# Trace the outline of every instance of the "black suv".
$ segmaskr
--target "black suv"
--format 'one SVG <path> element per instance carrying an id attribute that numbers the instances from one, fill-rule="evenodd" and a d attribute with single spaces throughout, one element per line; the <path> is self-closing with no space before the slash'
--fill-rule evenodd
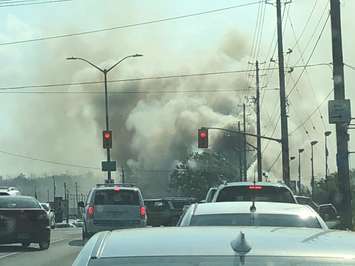
<path id="1" fill-rule="evenodd" d="M 146 199 L 145 198 L 144 202 L 147 209 L 147 225 L 154 226 L 175 226 L 181 215 L 183 213 L 184 207 L 188 206 L 197 201 L 193 198 L 171 197 L 168 198 Z"/>

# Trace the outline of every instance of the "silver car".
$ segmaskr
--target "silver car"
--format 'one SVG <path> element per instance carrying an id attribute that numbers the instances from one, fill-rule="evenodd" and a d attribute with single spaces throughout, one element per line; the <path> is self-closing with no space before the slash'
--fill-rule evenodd
<path id="1" fill-rule="evenodd" d="M 52 230 L 53 229 L 56 227 L 55 219 L 55 215 L 54 211 L 51 207 L 49 203 L 41 203 L 42 208 L 45 210 L 49 219 L 49 223 Z"/>
<path id="2" fill-rule="evenodd" d="M 313 228 L 328 229 L 327 225 L 319 215 L 311 207 L 303 205 L 287 203 L 263 202 L 217 202 L 213 203 L 192 204 L 180 220 L 178 226 L 266 226 L 289 227 L 306 227 Z"/>
<path id="3" fill-rule="evenodd" d="M 106 230 L 112 230 L 122 228 L 142 227 L 146 225 L 147 217 L 145 208 L 143 198 L 139 189 L 133 185 L 125 184 L 102 184 L 95 187 L 89 192 L 86 203 L 83 202 L 79 202 L 79 207 L 83 207 L 84 210 L 83 215 L 83 222 L 82 235 L 83 239 L 87 238 L 98 232 Z"/>
<path id="4" fill-rule="evenodd" d="M 163 266 L 233 266 L 237 265 L 270 266 L 324 266 L 355 265 L 355 233 L 343 231 L 338 231 L 308 228 L 253 227 L 230 227 L 162 227 L 121 230 L 109 232 L 102 232 L 92 237 L 83 248 L 74 262 L 73 266 L 104 266 L 108 265 Z"/>
<path id="5" fill-rule="evenodd" d="M 21 193 L 16 187 L 12 187 L 0 186 L 0 196 L 14 196 L 21 195 Z"/>

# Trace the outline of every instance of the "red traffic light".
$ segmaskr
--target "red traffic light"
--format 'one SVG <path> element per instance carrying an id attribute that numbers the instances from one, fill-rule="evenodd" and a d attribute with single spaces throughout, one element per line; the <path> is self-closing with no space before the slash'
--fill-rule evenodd
<path id="1" fill-rule="evenodd" d="M 110 139 L 111 137 L 111 133 L 107 131 L 105 133 L 104 131 L 103 137 L 106 139 Z"/>
<path id="2" fill-rule="evenodd" d="M 198 147 L 201 148 L 208 148 L 208 129 L 206 128 L 200 128 L 202 129 L 198 129 Z"/>
<path id="3" fill-rule="evenodd" d="M 112 147 L 112 131 L 110 130 L 104 130 L 103 133 L 103 148 L 106 149 L 111 149 Z"/>

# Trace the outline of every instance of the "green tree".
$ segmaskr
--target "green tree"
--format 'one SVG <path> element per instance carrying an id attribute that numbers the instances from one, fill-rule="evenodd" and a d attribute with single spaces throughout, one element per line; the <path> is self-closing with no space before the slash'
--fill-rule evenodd
<path id="1" fill-rule="evenodd" d="M 225 158 L 223 154 L 214 152 L 204 152 L 202 153 L 192 153 L 187 159 L 180 162 L 170 176 L 170 188 L 176 193 L 183 196 L 195 197 L 200 200 L 204 198 L 209 188 L 220 184 L 225 181 L 237 181 L 238 168 Z"/>

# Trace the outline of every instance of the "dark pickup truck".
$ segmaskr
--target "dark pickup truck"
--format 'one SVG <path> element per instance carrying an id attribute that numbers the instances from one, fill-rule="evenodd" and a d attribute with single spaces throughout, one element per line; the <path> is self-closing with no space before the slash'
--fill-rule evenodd
<path id="1" fill-rule="evenodd" d="M 23 196 L 0 196 L 0 244 L 4 244 L 21 243 L 23 247 L 28 247 L 31 243 L 35 243 L 39 244 L 40 249 L 48 249 L 50 242 L 50 234 L 49 219 L 46 212 L 35 198 Z"/>
<path id="2" fill-rule="evenodd" d="M 180 217 L 183 212 L 185 206 L 188 206 L 196 202 L 195 198 L 171 197 L 166 198 L 148 199 L 144 200 L 147 211 L 147 225 L 154 226 L 175 226 L 177 223 Z"/>

